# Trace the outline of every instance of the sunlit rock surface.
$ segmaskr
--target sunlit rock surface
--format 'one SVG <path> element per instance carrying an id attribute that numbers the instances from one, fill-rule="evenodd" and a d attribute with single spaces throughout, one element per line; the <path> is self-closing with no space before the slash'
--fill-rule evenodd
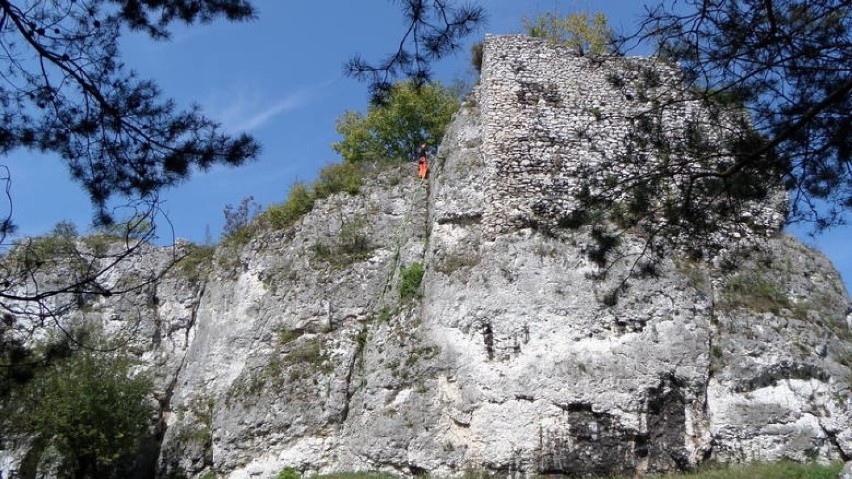
<path id="1" fill-rule="evenodd" d="M 600 270 L 586 252 L 591 240 L 584 228 L 545 233 L 528 225 L 571 203 L 570 190 L 547 196 L 547 209 L 531 207 L 555 179 L 571 177 L 569 163 L 550 174 L 534 162 L 521 162 L 509 179 L 502 172 L 524 148 L 505 148 L 522 136 L 525 117 L 497 118 L 508 98 L 500 88 L 538 92 L 552 132 L 537 156 L 582 163 L 583 153 L 560 150 L 559 111 L 571 116 L 571 94 L 595 88 L 593 75 L 567 82 L 584 59 L 563 59 L 558 49 L 519 37 L 495 37 L 487 40 L 483 81 L 457 115 L 432 163 L 429 181 L 416 179 L 413 165 L 376 173 L 359 195 L 336 194 L 318 203 L 312 211 L 286 231 L 261 232 L 245 245 L 219 247 L 212 267 L 196 278 L 177 267 L 146 294 L 98 304 L 88 315 L 114 327 L 137 317 L 139 329 L 131 344 L 156 378 L 160 418 L 156 465 L 157 477 L 199 476 L 210 471 L 231 478 L 271 478 L 287 466 L 303 472 L 378 470 L 401 474 L 459 475 L 469 470 L 509 473 L 599 475 L 665 472 L 693 468 L 705 461 L 837 460 L 852 457 L 852 418 L 849 298 L 829 260 L 776 229 L 784 216 L 777 203 L 755 206 L 755 230 L 746 247 L 723 247 L 707 262 L 673 256 L 657 264 L 653 274 L 633 277 L 614 305 L 606 299 L 612 285 L 596 278 Z M 537 76 L 531 57 L 555 64 L 544 91 L 497 74 L 508 66 Z M 426 268 L 418 296 L 400 297 L 400 271 L 419 263 Z M 0 468 L 6 478 L 21 464 L 20 445 L 4 437 Z M 629 239 L 624 248 L 642 248 L 641 238 Z M 533 101 L 526 93 L 514 95 L 517 101 Z"/>

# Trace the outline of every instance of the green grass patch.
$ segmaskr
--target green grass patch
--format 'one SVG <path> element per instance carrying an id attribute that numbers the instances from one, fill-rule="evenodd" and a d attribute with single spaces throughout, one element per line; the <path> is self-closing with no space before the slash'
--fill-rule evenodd
<path id="1" fill-rule="evenodd" d="M 399 295 L 401 299 L 405 300 L 417 298 L 421 296 L 420 287 L 425 270 L 421 263 L 415 263 L 408 267 L 401 269 L 400 273 L 399 288 Z"/>
<path id="2" fill-rule="evenodd" d="M 198 245 L 190 243 L 185 248 L 185 254 L 176 264 L 177 270 L 187 279 L 192 282 L 196 282 L 206 276 L 210 271 L 212 267 L 215 250 L 215 246 L 202 245 Z"/>
<path id="3" fill-rule="evenodd" d="M 827 465 L 794 463 L 789 461 L 779 462 L 729 466 L 722 468 L 714 467 L 692 473 L 687 473 L 658 476 L 648 476 L 649 478 L 684 479 L 836 479 L 843 466 L 841 463 Z"/>
<path id="4" fill-rule="evenodd" d="M 316 241 L 311 248 L 315 259 L 328 264 L 333 269 L 340 269 L 370 257 L 374 248 L 370 239 L 367 222 L 362 216 L 358 216 L 353 219 L 344 223 L 336 236 L 332 238 L 330 242 Z"/>
<path id="5" fill-rule="evenodd" d="M 794 463 L 789 461 L 782 462 L 741 465 L 707 467 L 696 472 L 661 475 L 646 476 L 647 479 L 836 479 L 843 466 L 842 462 L 828 465 Z M 314 476 L 311 479 L 391 479 L 397 477 L 390 474 L 374 472 L 341 472 Z M 468 470 L 463 473 L 463 479 L 487 479 L 496 475 L 487 471 Z M 295 475 L 278 476 L 278 479 L 299 479 L 298 472 L 294 471 Z M 622 477 L 610 476 L 602 479 L 627 479 Z M 285 469 L 282 474 L 290 469 Z"/>
<path id="6" fill-rule="evenodd" d="M 742 308 L 752 312 L 760 313 L 767 312 L 778 314 L 784 309 L 791 309 L 792 305 L 781 285 L 762 274 L 754 272 L 736 274 L 728 280 L 723 289 L 718 306 L 723 310 L 729 311 Z"/>
<path id="7" fill-rule="evenodd" d="M 293 468 L 287 467 L 280 471 L 276 477 L 276 479 L 300 479 L 301 474 Z"/>
<path id="8" fill-rule="evenodd" d="M 313 209 L 315 199 L 313 194 L 309 187 L 302 183 L 296 183 L 291 189 L 287 200 L 283 203 L 271 206 L 264 212 L 260 216 L 260 221 L 271 226 L 273 229 L 282 229 L 290 226 Z"/>
<path id="9" fill-rule="evenodd" d="M 341 472 L 335 473 L 312 476 L 313 479 L 395 479 L 397 476 L 385 473 L 375 472 Z"/>
<path id="10" fill-rule="evenodd" d="M 304 333 L 300 330 L 291 330 L 283 327 L 278 331 L 277 336 L 278 344 L 283 346 L 301 337 Z"/>

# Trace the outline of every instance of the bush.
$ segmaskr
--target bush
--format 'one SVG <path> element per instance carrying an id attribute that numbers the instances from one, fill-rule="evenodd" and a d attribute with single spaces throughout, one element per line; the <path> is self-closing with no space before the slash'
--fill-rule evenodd
<path id="1" fill-rule="evenodd" d="M 223 227 L 222 235 L 223 239 L 236 234 L 241 230 L 245 229 L 253 219 L 257 216 L 260 211 L 260 205 L 254 201 L 253 195 L 243 198 L 238 206 L 234 206 L 230 204 L 226 205 L 223 211 L 225 219 L 225 223 Z"/>
<path id="2" fill-rule="evenodd" d="M 337 164 L 331 164 L 320 170 L 318 181 L 313 186 L 314 197 L 317 199 L 322 199 L 339 192 L 345 192 L 351 195 L 355 195 L 359 193 L 363 182 L 362 171 L 357 165 L 345 162 Z"/>
<path id="3" fill-rule="evenodd" d="M 315 199 L 309 188 L 303 183 L 296 183 L 291 189 L 287 200 L 282 204 L 270 206 L 261 216 L 261 220 L 267 223 L 275 229 L 282 229 L 290 226 L 303 216 L 313 209 Z"/>
<path id="4" fill-rule="evenodd" d="M 186 245 L 184 256 L 180 258 L 176 264 L 181 274 L 188 280 L 192 282 L 197 282 L 211 270 L 215 248 L 214 246 L 198 245 L 191 243 Z"/>
<path id="5" fill-rule="evenodd" d="M 142 375 L 130 377 L 130 364 L 125 358 L 108 356 L 90 351 L 81 351 L 44 369 L 13 395 L 5 412 L 4 427 L 22 434 L 40 436 L 54 446 L 64 457 L 73 461 L 73 477 L 101 477 L 103 469 L 136 450 L 142 437 L 147 433 L 152 411 L 147 402 L 152 383 Z"/>
<path id="6" fill-rule="evenodd" d="M 11 251 L 6 258 L 10 265 L 25 271 L 34 271 L 42 267 L 52 267 L 66 261 L 80 261 L 80 255 L 76 246 L 77 232 L 73 224 L 66 222 L 61 222 L 56 224 L 53 231 L 47 235 L 23 239 L 15 243 Z"/>
<path id="7" fill-rule="evenodd" d="M 276 477 L 276 479 L 300 479 L 301 474 L 293 468 L 287 467 L 280 471 Z"/>
<path id="8" fill-rule="evenodd" d="M 404 300 L 416 298 L 420 297 L 419 289 L 425 272 L 423 265 L 420 263 L 415 263 L 407 268 L 403 268 L 400 272 L 399 289 L 400 298 Z"/>
<path id="9" fill-rule="evenodd" d="M 424 142 L 431 146 L 436 146 L 441 139 L 453 115 L 459 109 L 459 99 L 451 90 L 438 83 L 430 83 L 419 87 L 410 82 L 402 82 L 394 85 L 386 103 L 379 105 L 371 105 L 366 115 L 356 112 L 347 111 L 337 119 L 336 131 L 344 137 L 341 141 L 333 144 L 332 148 L 342 156 L 346 162 L 353 163 L 397 161 L 407 161 L 415 154 L 420 144 Z"/>
<path id="10" fill-rule="evenodd" d="M 611 50 L 612 40 L 612 31 L 608 26 L 607 18 L 604 14 L 599 12 L 591 16 L 586 13 L 572 13 L 565 17 L 561 17 L 557 14 L 548 12 L 540 15 L 531 20 L 525 18 L 521 20 L 525 30 L 530 36 L 544 39 L 553 43 L 573 48 L 580 56 L 588 53 L 594 55 L 602 55 Z"/>

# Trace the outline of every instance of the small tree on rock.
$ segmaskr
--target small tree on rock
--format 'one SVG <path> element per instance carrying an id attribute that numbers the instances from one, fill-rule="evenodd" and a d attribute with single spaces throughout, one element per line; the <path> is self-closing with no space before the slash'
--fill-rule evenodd
<path id="1" fill-rule="evenodd" d="M 147 400 L 151 387 L 150 381 L 142 375 L 130 376 L 130 363 L 124 358 L 91 351 L 78 351 L 69 357 L 53 362 L 40 371 L 14 393 L 3 409 L 5 419 L 1 421 L 4 429 L 36 437 L 41 445 L 51 445 L 70 462 L 69 477 L 103 477 L 107 469 L 138 448 L 140 440 L 147 434 L 152 412 Z"/>
<path id="2" fill-rule="evenodd" d="M 549 12 L 539 15 L 532 20 L 525 18 L 521 20 L 526 33 L 533 37 L 540 38 L 575 49 L 580 56 L 587 54 L 598 55 L 608 53 L 611 49 L 613 35 L 605 15 L 599 12 L 592 15 L 585 13 L 572 13 L 564 17 Z"/>
<path id="3" fill-rule="evenodd" d="M 348 111 L 338 118 L 336 129 L 344 138 L 331 146 L 347 161 L 356 163 L 392 160 L 404 161 L 412 157 L 420 144 L 424 143 L 435 147 L 441 139 L 452 116 L 459 108 L 459 98 L 449 89 L 437 83 L 432 83 L 418 87 L 409 81 L 395 84 L 386 102 L 380 105 L 371 105 L 366 115 L 356 112 Z"/>

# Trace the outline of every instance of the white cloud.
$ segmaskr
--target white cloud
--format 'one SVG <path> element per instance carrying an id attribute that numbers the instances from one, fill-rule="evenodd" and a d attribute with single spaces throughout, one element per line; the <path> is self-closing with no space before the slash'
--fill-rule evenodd
<path id="1" fill-rule="evenodd" d="M 216 100 L 212 101 L 211 116 L 222 124 L 224 129 L 229 132 L 247 132 L 261 127 L 280 114 L 293 110 L 305 105 L 316 96 L 317 92 L 331 85 L 334 81 L 327 81 L 319 84 L 297 90 L 281 98 L 270 100 L 257 89 L 249 87 L 242 87 L 230 96 L 226 105 L 222 106 L 223 100 L 220 94 Z"/>

